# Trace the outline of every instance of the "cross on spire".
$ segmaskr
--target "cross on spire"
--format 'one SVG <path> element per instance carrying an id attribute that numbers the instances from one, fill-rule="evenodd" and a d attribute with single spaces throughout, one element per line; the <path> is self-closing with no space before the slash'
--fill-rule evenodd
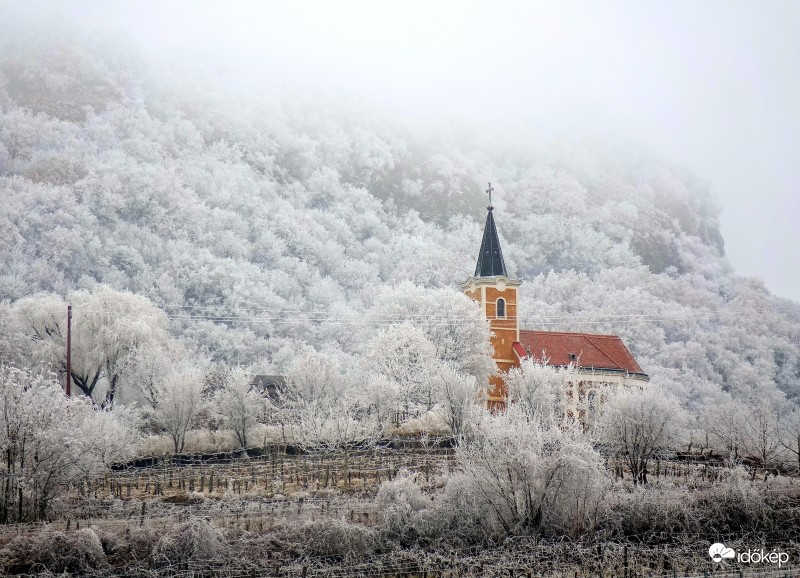
<path id="1" fill-rule="evenodd" d="M 494 189 L 491 185 L 491 182 L 488 183 L 488 189 L 485 191 L 488 193 L 489 201 L 489 206 L 487 207 L 489 211 L 493 210 L 492 201 L 492 200 L 491 196 Z"/>

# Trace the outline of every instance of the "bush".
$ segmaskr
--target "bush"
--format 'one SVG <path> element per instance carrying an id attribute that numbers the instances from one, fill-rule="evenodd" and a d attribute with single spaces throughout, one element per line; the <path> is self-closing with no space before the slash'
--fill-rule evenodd
<path id="1" fill-rule="evenodd" d="M 66 534 L 60 531 L 46 529 L 35 534 L 18 536 L 6 545 L 0 552 L 0 565 L 7 574 L 33 573 L 45 570 L 55 573 L 83 573 L 96 569 L 105 568 L 107 563 L 100 539 L 92 529 L 82 529 Z"/>
<path id="2" fill-rule="evenodd" d="M 512 407 L 504 414 L 487 419 L 472 438 L 457 449 L 457 462 L 462 475 L 458 483 L 463 488 L 465 499 L 461 505 L 463 512 L 479 518 L 486 533 L 498 537 L 513 535 L 577 536 L 591 529 L 604 491 L 607 477 L 599 456 L 587 439 L 575 432 L 532 420 Z"/>
<path id="3" fill-rule="evenodd" d="M 410 511 L 417 511 L 428 506 L 430 501 L 423 493 L 416 481 L 418 475 L 405 469 L 400 469 L 393 480 L 383 481 L 377 493 L 375 501 L 379 508 L 383 511 L 395 510 Z"/>
<path id="4" fill-rule="evenodd" d="M 312 556 L 322 556 L 339 560 L 360 561 L 373 556 L 380 546 L 380 540 L 378 535 L 374 530 L 342 520 L 328 519 L 323 519 L 306 524 L 299 529 L 299 537 L 303 537 L 307 545 L 308 554 Z"/>
<path id="5" fill-rule="evenodd" d="M 647 542 L 655 542 L 669 540 L 676 534 L 682 533 L 697 526 L 692 505 L 694 496 L 686 487 L 652 484 L 645 486 L 637 485 L 632 488 L 626 484 L 618 484 L 613 487 L 606 504 L 599 524 L 602 529 L 615 537 L 635 538 Z"/>
<path id="6" fill-rule="evenodd" d="M 714 485 L 698 497 L 696 505 L 699 518 L 707 528 L 700 529 L 720 535 L 741 532 L 756 534 L 768 530 L 772 524 L 772 512 L 763 495 L 753 484 L 744 468 L 740 467 L 731 470 L 721 484 Z"/>
<path id="7" fill-rule="evenodd" d="M 195 518 L 182 525 L 177 526 L 172 532 L 161 537 L 153 551 L 153 558 L 156 566 L 169 565 L 185 566 L 188 562 L 222 562 L 227 552 L 227 545 L 221 532 L 203 519 Z"/>
<path id="8" fill-rule="evenodd" d="M 629 492 L 620 485 L 616 486 L 612 499 L 607 502 L 600 526 L 615 537 L 636 538 L 650 543 L 670 541 L 675 534 L 684 533 L 721 537 L 735 535 L 766 535 L 773 531 L 776 523 L 776 513 L 766 500 L 762 492 L 749 480 L 747 472 L 742 467 L 728 471 L 720 483 L 698 490 L 690 490 L 684 487 L 665 484 L 651 484 L 647 487 L 638 487 Z"/>
<path id="9" fill-rule="evenodd" d="M 462 473 L 458 473 L 449 477 L 443 491 L 437 495 L 432 508 L 422 512 L 415 519 L 415 529 L 422 542 L 433 544 L 438 543 L 446 547 L 466 547 L 485 544 L 487 540 L 487 514 L 484 508 L 480 507 L 481 501 L 480 495 L 475 493 L 476 489 L 472 478 Z"/>
<path id="10" fill-rule="evenodd" d="M 405 535 L 409 527 L 413 526 L 413 519 L 416 513 L 428 507 L 431 502 L 424 494 L 416 482 L 416 475 L 402 469 L 394 479 L 382 483 L 377 493 L 375 501 L 382 515 L 385 529 L 390 537 L 399 539 L 404 546 L 411 542 Z"/>
<path id="11" fill-rule="evenodd" d="M 118 544 L 112 557 L 112 562 L 128 562 L 133 561 L 148 560 L 151 556 L 162 536 L 154 529 L 150 527 L 139 528 L 127 529 L 124 534 L 124 542 Z"/>

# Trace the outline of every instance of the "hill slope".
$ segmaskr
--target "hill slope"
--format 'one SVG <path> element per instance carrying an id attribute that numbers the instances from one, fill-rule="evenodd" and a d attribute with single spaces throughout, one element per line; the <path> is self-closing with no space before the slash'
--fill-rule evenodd
<path id="1" fill-rule="evenodd" d="M 524 327 L 619 333 L 654 379 L 667 383 L 691 407 L 700 408 L 725 396 L 800 396 L 800 306 L 771 296 L 758 280 L 737 278 L 725 258 L 716 205 L 699 179 L 660 161 L 593 143 L 538 141 L 531 135 L 416 125 L 355 104 L 308 96 L 265 97 L 228 92 L 213 83 L 157 79 L 147 73 L 130 48 L 60 36 L 48 41 L 7 38 L 0 49 L 0 188 L 5 206 L 0 218 L 0 299 L 13 300 L 42 290 L 62 293 L 100 283 L 146 295 L 167 312 L 191 311 L 190 319 L 174 320 L 174 332 L 209 350 L 219 361 L 257 362 L 278 372 L 301 344 L 350 351 L 360 346 L 351 329 L 382 287 L 406 280 L 431 287 L 454 287 L 472 272 L 483 223 L 485 179 L 495 183 L 497 220 L 509 269 L 526 280 L 521 292 Z"/>

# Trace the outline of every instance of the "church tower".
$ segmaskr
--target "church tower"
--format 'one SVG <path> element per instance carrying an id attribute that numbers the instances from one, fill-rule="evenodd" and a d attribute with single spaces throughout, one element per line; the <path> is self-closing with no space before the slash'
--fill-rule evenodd
<path id="1" fill-rule="evenodd" d="M 489 182 L 489 203 L 483 237 L 474 275 L 459 285 L 466 295 L 480 304 L 486 317 L 490 322 L 492 334 L 491 341 L 494 353 L 493 358 L 500 372 L 505 372 L 519 363 L 514 348 L 514 343 L 521 341 L 517 314 L 518 288 L 523 281 L 508 276 L 504 262 L 494 219 L 491 198 L 493 190 Z M 497 375 L 490 378 L 488 393 L 488 408 L 493 409 L 504 409 L 506 401 L 506 390 L 502 377 Z"/>

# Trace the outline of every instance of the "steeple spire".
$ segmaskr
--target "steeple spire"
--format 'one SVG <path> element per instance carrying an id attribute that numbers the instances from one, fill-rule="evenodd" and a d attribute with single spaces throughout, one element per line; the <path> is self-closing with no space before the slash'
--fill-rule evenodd
<path id="1" fill-rule="evenodd" d="M 502 276 L 507 277 L 507 274 L 500 246 L 499 240 L 493 216 L 493 208 L 491 200 L 491 196 L 493 189 L 490 182 L 487 191 L 489 198 L 489 204 L 487 208 L 487 216 L 482 243 L 480 249 L 475 271 L 475 278 Z"/>

